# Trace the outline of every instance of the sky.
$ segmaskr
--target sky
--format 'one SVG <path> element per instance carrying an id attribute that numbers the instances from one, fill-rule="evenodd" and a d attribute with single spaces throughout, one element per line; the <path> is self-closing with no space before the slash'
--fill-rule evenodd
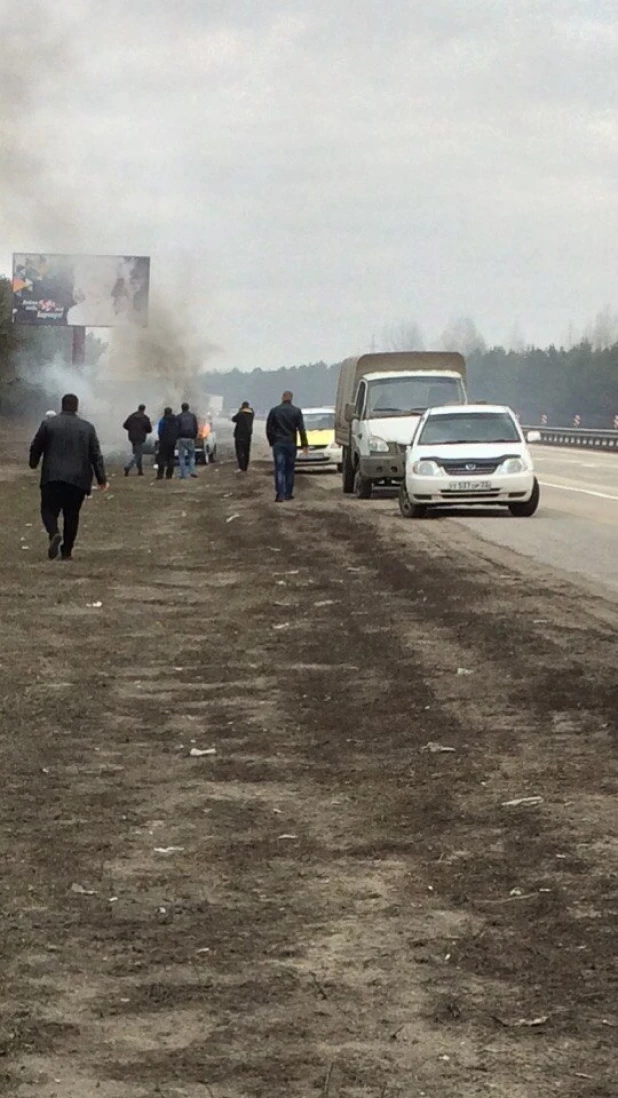
<path id="1" fill-rule="evenodd" d="M 472 317 L 488 343 L 561 343 L 580 331 L 605 304 L 618 305 L 615 274 L 618 233 L 618 11 L 614 0 L 201 0 L 53 0 L 33 0 L 26 6 L 0 0 L 2 35 L 0 74 L 0 272 L 9 273 L 12 251 L 151 254 L 153 305 L 165 301 L 190 341 L 193 352 L 218 368 L 266 369 L 324 359 L 331 362 L 378 345 L 405 325 L 420 325 L 426 346 L 439 346 L 441 333 L 457 317 Z"/>

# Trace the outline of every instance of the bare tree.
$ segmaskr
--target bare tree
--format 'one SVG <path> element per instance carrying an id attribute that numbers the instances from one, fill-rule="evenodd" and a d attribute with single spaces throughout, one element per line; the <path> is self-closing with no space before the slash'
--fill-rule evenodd
<path id="1" fill-rule="evenodd" d="M 424 337 L 419 326 L 415 321 L 402 321 L 387 326 L 383 329 L 382 338 L 383 347 L 387 351 L 415 351 L 424 349 Z"/>
<path id="2" fill-rule="evenodd" d="M 452 351 L 458 351 L 465 356 L 478 352 L 484 352 L 486 348 L 486 343 L 482 335 L 477 328 L 475 323 L 470 317 L 460 317 L 450 321 L 443 332 L 441 338 L 442 349 Z"/>
<path id="3" fill-rule="evenodd" d="M 595 350 L 604 350 L 618 343 L 618 316 L 607 303 L 597 314 L 594 320 L 586 329 L 585 338 Z"/>

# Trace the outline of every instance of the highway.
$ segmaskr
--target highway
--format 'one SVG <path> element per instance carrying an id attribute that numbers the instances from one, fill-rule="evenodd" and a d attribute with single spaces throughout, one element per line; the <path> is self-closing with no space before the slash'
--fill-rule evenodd
<path id="1" fill-rule="evenodd" d="M 559 449 L 552 447 L 533 447 L 533 457 L 541 487 L 541 506 L 533 520 L 514 520 L 506 513 L 491 517 L 467 515 L 456 520 L 474 531 L 485 539 L 535 559 L 540 563 L 578 574 L 618 592 L 618 455 Z"/>
<path id="2" fill-rule="evenodd" d="M 618 455 L 536 446 L 531 450 L 541 486 L 541 505 L 533 519 L 515 519 L 503 510 L 467 510 L 444 516 L 438 521 L 453 522 L 468 529 L 486 541 L 532 558 L 540 564 L 579 576 L 618 595 Z M 393 493 L 382 493 L 381 497 L 358 505 L 393 512 Z M 323 487 L 340 491 L 340 477 L 323 476 L 319 479 Z"/>

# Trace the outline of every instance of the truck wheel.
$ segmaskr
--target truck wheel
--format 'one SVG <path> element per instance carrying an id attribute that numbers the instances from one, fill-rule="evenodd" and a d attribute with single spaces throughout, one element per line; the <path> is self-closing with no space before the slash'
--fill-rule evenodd
<path id="1" fill-rule="evenodd" d="M 354 490 L 354 479 L 355 471 L 351 461 L 350 451 L 350 447 L 344 447 L 342 458 L 342 489 L 345 494 L 351 494 Z"/>
<path id="2" fill-rule="evenodd" d="M 514 502 L 508 505 L 512 515 L 516 517 L 530 517 L 534 515 L 539 505 L 540 497 L 540 488 L 537 480 L 535 477 L 532 495 L 528 501 Z"/>
<path id="3" fill-rule="evenodd" d="M 405 519 L 421 518 L 425 516 L 426 512 L 426 508 L 424 505 L 414 504 L 408 494 L 404 483 L 402 483 L 399 490 L 398 501 L 401 514 Z"/>
<path id="4" fill-rule="evenodd" d="M 354 479 L 354 493 L 358 499 L 370 499 L 372 495 L 373 485 L 372 481 L 362 475 L 359 469 L 357 468 Z"/>

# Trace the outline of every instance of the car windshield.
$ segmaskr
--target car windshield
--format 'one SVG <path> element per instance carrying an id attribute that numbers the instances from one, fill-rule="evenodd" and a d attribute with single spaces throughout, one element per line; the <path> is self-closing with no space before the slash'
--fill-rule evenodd
<path id="1" fill-rule="evenodd" d="M 518 429 L 511 415 L 505 412 L 470 412 L 469 414 L 463 413 L 430 415 L 425 424 L 417 441 L 422 445 L 436 445 L 466 443 L 484 443 L 521 442 Z"/>
<path id="2" fill-rule="evenodd" d="M 327 412 L 307 412 L 303 414 L 306 431 L 323 431 L 334 430 L 335 423 L 334 416 L 334 412 L 325 411 Z"/>
<path id="3" fill-rule="evenodd" d="M 454 404 L 459 405 L 464 403 L 465 396 L 461 379 L 453 377 L 420 376 L 377 379 L 370 382 L 368 388 L 367 413 L 368 419 L 383 416 L 398 416 L 424 412 L 427 408 Z"/>

